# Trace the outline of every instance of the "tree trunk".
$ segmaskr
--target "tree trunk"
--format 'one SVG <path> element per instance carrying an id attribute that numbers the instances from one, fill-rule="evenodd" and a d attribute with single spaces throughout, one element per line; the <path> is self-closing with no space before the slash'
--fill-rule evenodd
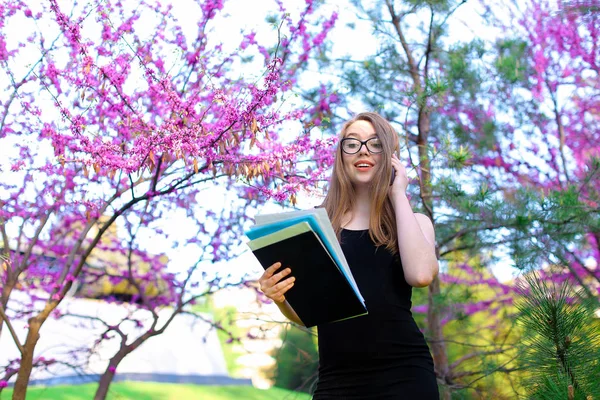
<path id="1" fill-rule="evenodd" d="M 29 327 L 27 337 L 23 347 L 24 351 L 22 355 L 21 361 L 13 394 L 13 400 L 25 400 L 28 385 L 33 366 L 33 359 L 35 347 L 39 339 L 39 332 L 44 320 L 39 317 L 29 319 Z"/>
<path id="2" fill-rule="evenodd" d="M 430 285 L 428 292 L 428 303 L 427 320 L 428 332 L 430 336 L 430 344 L 433 356 L 436 375 L 446 382 L 449 375 L 449 370 L 448 359 L 438 307 L 434 300 L 440 295 L 440 284 L 439 277 L 436 277 Z M 450 399 L 449 392 L 444 394 L 443 399 Z"/>
<path id="3" fill-rule="evenodd" d="M 436 376 L 442 379 L 443 382 L 447 382 L 449 374 L 449 365 L 438 306 L 435 301 L 441 293 L 439 277 L 436 277 L 430 285 L 428 291 L 428 301 L 427 322 L 428 332 L 430 336 L 430 344 L 433 357 Z M 427 150 L 427 142 L 430 129 L 430 114 L 423 108 L 428 106 L 424 104 L 419 111 L 419 117 L 418 124 L 419 134 L 417 143 L 419 156 L 421 177 L 421 191 L 422 201 L 430 217 L 433 221 L 432 191 L 431 178 L 431 165 Z M 445 400 L 450 400 L 450 390 L 443 390 L 440 397 Z"/>
<path id="4" fill-rule="evenodd" d="M 114 377 L 116 372 L 116 368 L 129 352 L 127 347 L 120 349 L 110 361 L 107 368 L 101 377 L 99 383 L 97 390 L 94 397 L 94 400 L 105 400 Z"/>

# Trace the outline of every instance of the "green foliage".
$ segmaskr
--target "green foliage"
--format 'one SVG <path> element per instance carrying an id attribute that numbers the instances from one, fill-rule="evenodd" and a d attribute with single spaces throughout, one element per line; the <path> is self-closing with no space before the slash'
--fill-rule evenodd
<path id="1" fill-rule="evenodd" d="M 479 143 L 478 144 L 481 149 L 492 149 L 497 142 L 496 134 L 497 128 L 496 123 L 492 120 L 488 120 L 483 122 L 481 128 L 483 135 Z"/>
<path id="2" fill-rule="evenodd" d="M 538 266 L 550 255 L 558 263 L 569 265 L 567 261 L 570 251 L 566 243 L 579 244 L 583 245 L 585 241 L 582 232 L 592 231 L 600 215 L 600 211 L 589 204 L 582 196 L 581 191 L 578 187 L 573 185 L 561 190 L 553 190 L 545 195 L 530 189 L 523 189 L 516 191 L 510 200 L 510 204 L 514 209 L 515 220 L 513 224 L 514 228 L 511 233 L 511 250 L 516 266 L 524 270 Z"/>
<path id="3" fill-rule="evenodd" d="M 559 4 L 561 13 L 566 15 L 570 19 L 575 19 L 575 23 L 583 26 L 587 22 L 595 21 L 600 13 L 600 4 L 595 0 L 562 0 Z"/>
<path id="4" fill-rule="evenodd" d="M 446 74 L 452 93 L 459 97 L 468 94 L 471 99 L 476 99 L 481 89 L 482 78 L 479 69 L 480 62 L 485 53 L 485 46 L 482 40 L 477 39 L 471 42 L 457 44 L 448 49 L 447 53 L 442 58 L 446 66 Z"/>
<path id="5" fill-rule="evenodd" d="M 527 43 L 519 39 L 513 39 L 509 40 L 502 40 L 497 43 L 497 58 L 495 62 L 495 66 L 497 71 L 502 78 L 509 83 L 514 84 L 518 82 L 525 82 L 527 77 L 526 72 L 527 63 L 526 58 Z"/>
<path id="6" fill-rule="evenodd" d="M 310 393 L 317 376 L 318 358 L 318 353 L 316 345 L 314 341 L 314 334 L 310 331 L 293 326 L 282 332 L 282 336 L 283 346 L 275 353 L 276 365 L 274 375 L 275 386 L 282 388 Z"/>
<path id="7" fill-rule="evenodd" d="M 273 13 L 274 14 L 269 14 L 265 17 L 265 21 L 269 24 L 276 27 L 279 23 L 279 17 L 277 14 Z"/>
<path id="8" fill-rule="evenodd" d="M 221 344 L 225 360 L 228 373 L 232 376 L 236 376 L 241 367 L 237 362 L 238 357 L 239 357 L 245 353 L 236 350 L 237 339 L 243 334 L 242 329 L 239 328 L 235 322 L 235 319 L 238 314 L 236 307 L 230 307 L 215 309 L 213 313 L 213 317 L 216 323 L 220 324 L 223 329 L 217 330 L 217 335 Z"/>
<path id="9" fill-rule="evenodd" d="M 524 330 L 519 360 L 528 373 L 524 379 L 524 385 L 530 399 L 553 399 L 562 398 L 575 399 L 598 398 L 600 394 L 600 384 L 598 380 L 600 373 L 600 326 L 594 317 L 594 306 L 586 301 L 582 293 L 575 292 L 573 286 L 566 281 L 559 284 L 549 283 L 535 272 L 525 276 L 520 288 L 522 295 L 516 305 L 520 313 L 518 320 Z"/>
<path id="10" fill-rule="evenodd" d="M 442 291 L 440 297 L 436 302 L 445 316 L 452 315 L 444 326 L 444 337 L 447 341 L 448 358 L 457 363 L 454 370 L 457 375 L 453 383 L 452 399 L 492 399 L 505 400 L 514 399 L 520 388 L 514 382 L 515 369 L 514 356 L 515 352 L 514 343 L 519 340 L 519 333 L 515 326 L 514 320 L 515 308 L 507 300 L 511 295 L 492 285 L 488 285 L 486 281 L 493 280 L 493 275 L 486 268 L 487 257 L 481 254 L 473 258 L 466 258 L 463 253 L 455 252 L 447 259 L 448 263 L 445 277 L 452 277 L 449 283 L 442 283 Z M 461 306 L 479 303 L 487 303 L 479 312 L 473 313 Z M 427 304 L 427 293 L 423 296 L 417 296 L 413 289 L 413 304 Z M 471 269 L 464 270 L 456 266 L 467 263 Z M 414 313 L 418 323 L 425 315 Z M 511 371 L 509 377 L 506 371 Z"/>
<path id="11" fill-rule="evenodd" d="M 191 308 L 193 313 L 207 313 L 212 314 L 214 307 L 213 303 L 212 298 L 211 296 L 205 296 L 200 298 L 193 304 Z"/>
<path id="12" fill-rule="evenodd" d="M 437 12 L 446 12 L 459 3 L 459 1 L 445 0 L 405 0 L 406 4 L 415 6 L 416 7 L 423 7 L 427 6 Z"/>
<path id="13" fill-rule="evenodd" d="M 282 399 L 295 400 L 309 400 L 311 396 L 278 388 L 274 388 L 267 390 L 262 390 L 249 386 L 203 386 L 184 384 L 167 384 L 132 382 L 118 382 L 112 384 L 107 399 L 112 400 L 168 400 L 172 399 L 183 400 L 201 399 L 206 400 L 278 400 Z M 47 387 L 28 387 L 27 400 L 88 400 L 93 398 L 97 385 L 93 384 Z M 12 389 L 5 389 L 0 396 L 0 400 L 9 399 L 12 395 Z"/>
<path id="14" fill-rule="evenodd" d="M 384 109 L 384 105 L 389 101 L 386 98 L 388 93 L 394 93 L 396 98 L 404 97 L 404 93 L 400 93 L 394 88 L 397 81 L 397 72 L 394 65 L 389 63 L 389 60 L 399 56 L 393 46 L 384 46 L 378 55 L 368 57 L 360 62 L 350 64 L 342 71 L 344 84 L 347 88 L 350 95 L 358 95 L 363 96 L 363 100 L 369 109 L 380 111 Z"/>
<path id="15" fill-rule="evenodd" d="M 548 265 L 573 268 L 573 259 L 583 253 L 573 250 L 587 246 L 584 233 L 600 232 L 599 196 L 594 164 L 590 164 L 589 177 L 561 176 L 562 172 L 544 169 L 549 163 L 547 149 L 536 147 L 540 133 L 552 138 L 555 120 L 538 109 L 546 103 L 533 98 L 529 80 L 534 60 L 526 36 L 490 42 L 479 39 L 466 41 L 463 37 L 448 37 L 447 22 L 460 12 L 459 1 L 393 1 L 395 16 L 390 15 L 385 3 L 353 0 L 361 19 L 370 21 L 377 44 L 369 56 L 359 59 L 352 54 L 332 66 L 339 74 L 348 102 L 360 101 L 365 109 L 377 111 L 393 123 L 407 137 L 405 151 L 418 173 L 426 171 L 432 180 L 408 187 L 415 211 L 423 211 L 425 204 L 433 211 L 442 270 L 446 279 L 466 264 L 476 272 L 498 264 L 526 269 Z M 443 321 L 450 369 L 458 377 L 451 389 L 453 398 L 512 398 L 520 389 L 512 377 L 521 373 L 512 360 L 516 350 L 508 344 L 507 337 L 516 342 L 520 330 L 513 323 L 515 310 L 510 305 L 487 312 L 469 313 L 464 305 L 480 304 L 508 293 L 494 292 L 494 284 L 479 289 L 475 279 L 468 284 L 461 283 L 443 284 L 441 293 L 432 296 Z M 430 304 L 426 291 L 414 290 L 414 305 Z M 429 328 L 423 314 L 414 313 L 419 326 Z M 597 281 L 584 271 L 580 279 L 596 285 Z M 480 278 L 482 282 L 494 282 L 489 273 Z M 564 186 L 554 186 L 547 181 L 560 179 Z M 456 394 L 457 387 L 464 384 L 469 387 Z"/>
<path id="16" fill-rule="evenodd" d="M 483 180 L 470 180 L 467 185 L 457 175 L 450 175 L 436 180 L 434 187 L 434 195 L 444 201 L 440 205 L 444 206 L 445 210 L 453 210 L 443 213 L 438 211 L 438 219 L 436 223 L 436 234 L 440 248 L 440 253 L 445 259 L 445 253 L 450 249 L 461 249 L 466 257 L 475 257 L 486 253 L 487 262 L 492 262 L 493 254 L 487 252 L 504 242 L 507 247 L 512 244 L 510 235 L 517 236 L 519 234 L 505 228 L 514 225 L 520 209 L 500 193 L 494 183 Z M 466 150 L 463 150 L 463 157 L 467 157 Z"/>
<path id="17" fill-rule="evenodd" d="M 446 52 L 439 52 L 439 62 L 442 66 L 440 71 L 447 86 L 447 90 L 443 94 L 444 102 L 438 102 L 437 106 L 441 109 L 447 111 L 437 114 L 434 109 L 432 116 L 432 132 L 438 132 L 451 133 L 451 140 L 453 145 L 470 146 L 471 153 L 484 154 L 497 148 L 500 128 L 495 120 L 495 113 L 490 115 L 486 96 L 482 94 L 494 91 L 488 64 L 489 55 L 484 42 L 478 38 L 469 42 L 458 42 L 449 47 Z"/>
<path id="18" fill-rule="evenodd" d="M 582 232 L 598 231 L 600 211 L 583 197 L 580 188 L 573 186 L 560 190 L 550 191 L 545 194 L 531 188 L 507 189 L 499 190 L 497 186 L 503 182 L 489 182 L 470 179 L 468 187 L 456 176 L 450 175 L 436 180 L 434 187 L 435 198 L 444 199 L 441 203 L 449 212 L 437 214 L 436 231 L 442 255 L 446 252 L 445 245 L 452 238 L 454 248 L 459 247 L 472 256 L 486 250 L 502 245 L 516 267 L 525 270 L 547 264 L 548 260 L 568 266 L 571 249 L 567 244 L 586 246 L 585 238 Z M 456 164 L 460 162 L 461 152 L 449 151 L 450 157 L 457 159 Z M 456 243 L 456 239 L 460 239 L 460 244 Z"/>
<path id="19" fill-rule="evenodd" d="M 416 102 L 420 107 L 424 107 L 429 104 L 428 101 L 430 99 L 438 103 L 442 102 L 442 98 L 444 94 L 449 88 L 448 82 L 440 77 L 434 77 L 426 80 L 426 85 L 425 89 L 421 94 L 416 97 L 417 101 Z"/>
<path id="20" fill-rule="evenodd" d="M 460 169 L 464 167 L 468 164 L 472 157 L 472 153 L 470 151 L 467 147 L 461 145 L 456 149 L 450 149 L 448 152 L 448 164 L 449 168 Z"/>
<path id="21" fill-rule="evenodd" d="M 231 306 L 223 308 L 215 308 L 212 298 L 209 296 L 204 298 L 192 307 L 193 312 L 211 314 L 214 321 L 222 327 L 216 331 L 223 353 L 227 370 L 231 376 L 237 376 L 238 371 L 241 367 L 237 362 L 238 357 L 246 353 L 237 350 L 239 338 L 244 335 L 243 331 L 236 323 L 236 319 L 238 315 L 238 311 L 235 307 Z"/>

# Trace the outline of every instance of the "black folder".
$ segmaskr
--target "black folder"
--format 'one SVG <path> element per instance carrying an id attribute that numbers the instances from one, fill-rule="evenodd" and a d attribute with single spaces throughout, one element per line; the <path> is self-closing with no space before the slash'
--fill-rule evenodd
<path id="1" fill-rule="evenodd" d="M 249 242 L 248 245 L 265 270 L 276 262 L 281 262 L 282 266 L 279 270 L 291 267 L 291 274 L 283 280 L 292 276 L 296 278 L 294 286 L 285 295 L 286 299 L 305 325 L 309 327 L 338 321 L 367 314 L 363 301 L 359 298 L 346 277 L 331 256 L 316 232 L 312 230 L 308 222 L 301 222 Z"/>

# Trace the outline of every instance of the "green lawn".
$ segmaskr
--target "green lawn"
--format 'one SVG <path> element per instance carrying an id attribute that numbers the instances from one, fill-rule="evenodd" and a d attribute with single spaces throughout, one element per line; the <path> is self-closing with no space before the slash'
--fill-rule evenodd
<path id="1" fill-rule="evenodd" d="M 121 382 L 112 384 L 108 399 L 113 400 L 184 400 L 188 399 L 215 400 L 310 400 L 310 396 L 306 394 L 293 392 L 277 388 L 266 390 L 257 389 L 250 386 L 204 386 L 177 384 L 147 383 L 134 382 Z M 28 389 L 27 400 L 92 400 L 97 384 L 84 384 L 86 385 L 46 387 L 33 387 Z M 0 400 L 10 400 L 12 396 L 12 390 L 6 388 L 0 395 Z"/>

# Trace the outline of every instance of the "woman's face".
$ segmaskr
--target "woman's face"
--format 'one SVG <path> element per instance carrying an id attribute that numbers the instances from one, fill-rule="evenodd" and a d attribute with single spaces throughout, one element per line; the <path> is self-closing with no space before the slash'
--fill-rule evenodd
<path id="1" fill-rule="evenodd" d="M 346 143 L 347 146 L 355 149 L 360 145 L 360 150 L 354 154 L 348 154 L 342 151 L 342 157 L 344 168 L 351 182 L 356 186 L 368 186 L 376 173 L 378 163 L 382 162 L 383 153 L 373 153 L 368 150 L 366 145 L 362 145 L 356 141 L 352 143 Z M 343 139 L 348 138 L 353 138 L 364 142 L 365 141 L 372 138 L 377 138 L 374 127 L 369 121 L 359 120 L 350 125 L 346 131 Z M 372 149 L 376 149 L 378 145 L 378 140 L 373 140 L 368 143 Z"/>

